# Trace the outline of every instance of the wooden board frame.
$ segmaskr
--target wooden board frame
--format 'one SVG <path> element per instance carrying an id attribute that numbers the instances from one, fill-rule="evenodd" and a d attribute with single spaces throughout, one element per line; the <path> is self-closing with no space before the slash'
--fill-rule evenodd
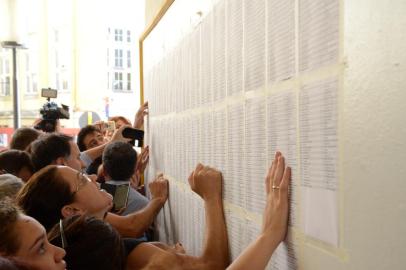
<path id="1" fill-rule="evenodd" d="M 146 38 L 152 31 L 160 21 L 175 0 L 165 0 L 165 1 L 152 21 L 146 28 L 142 34 L 139 39 L 139 56 L 140 88 L 140 100 L 141 106 L 144 102 L 144 80 L 143 59 L 143 43 Z"/>

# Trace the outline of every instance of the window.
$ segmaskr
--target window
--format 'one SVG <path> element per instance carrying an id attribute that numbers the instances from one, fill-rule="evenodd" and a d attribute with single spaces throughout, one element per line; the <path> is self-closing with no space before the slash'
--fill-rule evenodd
<path id="1" fill-rule="evenodd" d="M 35 35 L 30 35 L 28 41 L 28 50 L 24 50 L 25 60 L 25 90 L 26 94 L 36 94 L 38 91 L 38 76 L 37 76 L 39 68 L 39 54 L 37 44 L 36 46 L 37 36 Z M 55 63 L 59 65 L 59 56 L 55 51 Z M 59 32 L 55 30 L 55 36 Z"/>
<path id="2" fill-rule="evenodd" d="M 127 90 L 131 90 L 131 73 L 127 73 Z"/>
<path id="3" fill-rule="evenodd" d="M 60 67 L 59 62 L 59 55 L 58 51 L 55 51 L 55 65 L 58 69 L 59 65 Z"/>
<path id="4" fill-rule="evenodd" d="M 32 81 L 32 92 L 36 92 L 34 93 L 38 92 L 38 81 L 37 74 L 32 73 L 34 74 L 31 75 Z"/>
<path id="5" fill-rule="evenodd" d="M 119 42 L 122 41 L 123 41 L 123 30 L 121 29 L 115 29 L 115 41 Z"/>
<path id="6" fill-rule="evenodd" d="M 56 89 L 59 90 L 60 88 L 60 74 L 58 73 L 55 74 L 55 79 Z"/>
<path id="7" fill-rule="evenodd" d="M 2 76 L 0 83 L 1 84 L 0 95 L 3 96 L 9 96 L 10 94 L 10 77 L 8 76 Z"/>
<path id="8" fill-rule="evenodd" d="M 64 80 L 63 83 L 63 90 L 68 90 L 68 84 L 67 80 Z"/>
<path id="9" fill-rule="evenodd" d="M 5 58 L 9 56 L 6 51 L 4 49 L 0 51 L 1 52 L 0 59 L 0 96 L 9 96 L 10 94 L 10 87 L 11 89 L 10 78 L 11 74 L 10 73 L 10 63 L 9 59 Z"/>
<path id="10" fill-rule="evenodd" d="M 127 51 L 127 67 L 130 68 L 131 66 L 131 51 Z"/>
<path id="11" fill-rule="evenodd" d="M 10 72 L 10 63 L 9 59 L 5 59 L 4 63 L 5 61 L 4 69 L 6 74 L 9 74 Z"/>
<path id="12" fill-rule="evenodd" d="M 119 49 L 115 49 L 115 67 L 118 68 L 116 67 L 121 67 L 122 69 L 123 65 L 123 50 Z"/>
<path id="13" fill-rule="evenodd" d="M 122 72 L 115 72 L 114 89 L 117 90 L 123 90 L 123 76 Z"/>
<path id="14" fill-rule="evenodd" d="M 127 34 L 127 42 L 131 42 L 131 33 L 128 29 Z"/>

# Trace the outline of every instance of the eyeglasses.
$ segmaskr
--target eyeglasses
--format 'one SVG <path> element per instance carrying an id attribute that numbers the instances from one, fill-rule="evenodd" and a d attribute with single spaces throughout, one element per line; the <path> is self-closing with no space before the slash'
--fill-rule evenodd
<path id="1" fill-rule="evenodd" d="M 76 188 L 74 192 L 72 193 L 72 197 L 79 191 L 81 187 L 85 186 L 87 183 L 92 182 L 83 172 L 79 171 L 77 175 L 77 179 Z"/>
<path id="2" fill-rule="evenodd" d="M 94 183 L 100 191 L 101 188 L 100 183 L 94 182 L 90 179 L 89 178 L 86 174 L 80 171 L 77 174 L 77 179 L 76 188 L 74 192 L 72 193 L 72 197 L 76 196 L 75 195 L 80 189 L 82 187 L 89 183 Z"/>
<path id="3" fill-rule="evenodd" d="M 62 248 L 65 249 L 67 248 L 67 242 L 64 232 L 63 223 L 62 219 L 60 219 L 59 224 L 60 235 L 61 235 Z"/>

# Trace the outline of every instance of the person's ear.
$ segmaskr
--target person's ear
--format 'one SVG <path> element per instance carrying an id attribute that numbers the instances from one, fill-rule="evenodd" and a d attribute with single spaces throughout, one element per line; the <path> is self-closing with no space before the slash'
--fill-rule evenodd
<path id="1" fill-rule="evenodd" d="M 79 209 L 74 207 L 74 206 L 70 204 L 71 205 L 65 205 L 61 210 L 61 214 L 64 218 L 73 216 L 77 214 L 82 214 L 83 211 Z"/>
<path id="2" fill-rule="evenodd" d="M 65 158 L 61 157 L 57 158 L 55 161 L 55 165 L 66 165 L 66 163 Z"/>
<path id="3" fill-rule="evenodd" d="M 98 169 L 99 173 L 99 174 L 97 175 L 102 176 L 105 178 L 110 178 L 110 177 L 107 172 L 103 165 L 100 165 Z"/>

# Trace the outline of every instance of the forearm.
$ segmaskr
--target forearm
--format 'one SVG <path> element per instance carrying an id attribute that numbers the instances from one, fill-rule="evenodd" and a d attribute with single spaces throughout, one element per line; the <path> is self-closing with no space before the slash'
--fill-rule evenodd
<path id="1" fill-rule="evenodd" d="M 273 253 L 279 244 L 279 241 L 270 233 L 263 233 L 242 252 L 238 258 L 226 269 L 228 270 L 232 270 L 255 269 L 265 269 Z"/>
<path id="2" fill-rule="evenodd" d="M 203 251 L 203 260 L 207 262 L 215 263 L 215 269 L 225 269 L 229 263 L 228 240 L 222 201 L 221 196 L 210 200 L 205 200 L 206 218 L 206 232 L 205 243 Z"/>
<path id="3" fill-rule="evenodd" d="M 159 199 L 152 199 L 145 208 L 137 212 L 128 215 L 123 217 L 119 216 L 109 213 L 106 218 L 106 222 L 107 221 L 119 232 L 122 237 L 141 237 L 153 222 L 154 218 L 159 211 L 163 205 Z"/>
<path id="4" fill-rule="evenodd" d="M 106 142 L 105 144 L 89 149 L 85 151 L 84 152 L 93 160 L 97 159 L 98 157 L 102 156 L 104 149 L 107 144 Z"/>

